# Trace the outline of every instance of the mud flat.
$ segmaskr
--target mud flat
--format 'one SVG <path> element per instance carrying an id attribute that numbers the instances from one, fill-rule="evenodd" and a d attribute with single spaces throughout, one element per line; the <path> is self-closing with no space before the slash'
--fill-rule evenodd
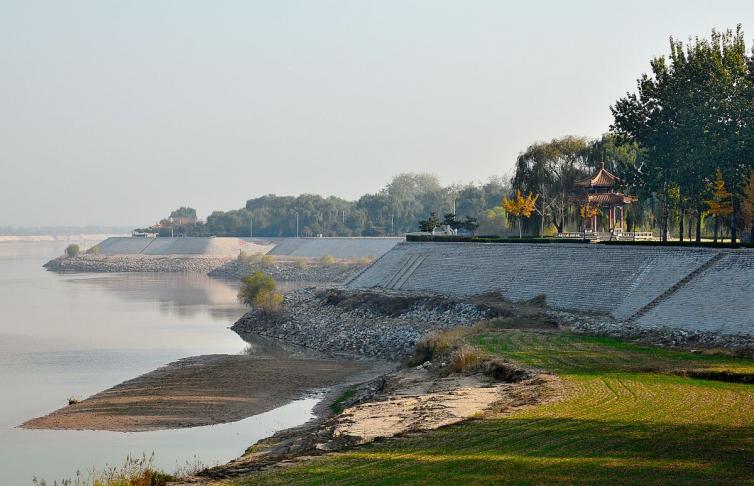
<path id="1" fill-rule="evenodd" d="M 278 357 L 263 359 L 248 355 L 207 355 L 182 359 L 96 394 L 82 401 L 62 408 L 48 415 L 27 421 L 21 427 L 31 429 L 56 429 L 101 430 L 131 432 L 190 427 L 232 422 L 273 409 L 314 392 L 340 384 L 370 379 L 391 369 L 392 365 L 384 362 L 289 358 Z"/>

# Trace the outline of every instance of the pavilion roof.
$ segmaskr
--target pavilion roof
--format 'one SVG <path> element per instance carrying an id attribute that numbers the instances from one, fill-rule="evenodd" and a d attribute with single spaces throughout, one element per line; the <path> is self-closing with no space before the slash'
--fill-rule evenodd
<path id="1" fill-rule="evenodd" d="M 618 177 L 606 170 L 604 162 L 601 162 L 601 169 L 592 177 L 587 179 L 576 181 L 576 186 L 587 187 L 613 187 L 616 182 L 620 180 Z"/>
<path id="2" fill-rule="evenodd" d="M 591 204 L 604 205 L 616 205 L 629 204 L 639 200 L 635 196 L 627 195 L 620 193 L 601 193 L 597 194 L 586 194 L 582 195 L 577 198 L 581 203 L 587 202 Z"/>

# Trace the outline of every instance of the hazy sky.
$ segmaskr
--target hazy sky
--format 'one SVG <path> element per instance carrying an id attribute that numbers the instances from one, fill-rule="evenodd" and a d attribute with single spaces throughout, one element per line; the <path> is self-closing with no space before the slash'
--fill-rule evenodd
<path id="1" fill-rule="evenodd" d="M 569 134 L 595 137 L 606 131 L 611 121 L 609 105 L 635 86 L 635 78 L 647 70 L 650 57 L 667 53 L 667 37 L 707 36 L 712 28 L 732 28 L 742 22 L 749 40 L 754 38 L 754 1 L 476 1 L 472 0 L 212 1 L 0 0 L 0 225 L 148 224 L 180 205 L 192 204 L 204 218 L 213 209 L 241 208 L 247 198 L 267 193 L 290 194 L 313 192 L 352 198 L 380 189 L 396 172 L 427 171 L 438 174 L 445 183 L 473 181 L 510 172 L 516 155 L 532 142 Z"/>

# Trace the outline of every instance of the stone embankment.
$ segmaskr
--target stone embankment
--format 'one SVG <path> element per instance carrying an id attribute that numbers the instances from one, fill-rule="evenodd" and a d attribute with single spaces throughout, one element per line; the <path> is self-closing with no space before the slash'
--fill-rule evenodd
<path id="1" fill-rule="evenodd" d="M 734 351 L 746 356 L 754 356 L 754 336 L 743 334 L 727 334 L 717 331 L 713 331 L 656 325 L 650 327 L 636 322 L 628 322 L 616 320 L 606 315 L 598 315 L 550 310 L 546 313 L 559 323 L 560 327 L 568 329 L 576 333 L 595 336 L 602 336 L 628 340 L 645 344 L 688 349 L 726 349 Z"/>
<path id="2" fill-rule="evenodd" d="M 219 278 L 234 280 L 239 280 L 256 271 L 261 271 L 269 275 L 276 281 L 294 281 L 341 283 L 351 278 L 364 268 L 362 264 L 343 263 L 325 264 L 317 262 L 294 261 L 288 260 L 283 261 L 277 260 L 268 263 L 258 262 L 247 262 L 234 259 L 209 272 L 209 276 Z"/>
<path id="3" fill-rule="evenodd" d="M 54 259 L 44 265 L 48 270 L 62 272 L 83 272 L 106 273 L 131 272 L 177 272 L 206 274 L 229 261 L 231 257 L 205 256 L 177 256 L 129 255 L 113 256 L 91 255 L 80 255 L 72 258 L 62 257 Z"/>
<path id="4" fill-rule="evenodd" d="M 543 295 L 549 309 L 597 317 L 595 323 L 583 326 L 611 333 L 619 331 L 627 337 L 635 335 L 664 335 L 671 342 L 691 337 L 701 343 L 749 342 L 754 336 L 754 249 L 737 249 L 613 246 L 569 244 L 405 243 L 397 245 L 347 284 L 351 288 L 382 288 L 396 290 L 432 292 L 458 298 L 492 291 L 514 302 Z"/>
<path id="5" fill-rule="evenodd" d="M 434 330 L 466 325 L 470 325 L 491 314 L 491 310 L 482 306 L 432 294 L 380 291 L 329 289 L 321 290 L 306 288 L 285 294 L 282 312 L 274 316 L 266 315 L 255 310 L 250 311 L 234 324 L 233 329 L 240 334 L 250 333 L 279 339 L 330 354 L 369 357 L 397 360 L 413 354 L 417 341 L 426 334 Z"/>

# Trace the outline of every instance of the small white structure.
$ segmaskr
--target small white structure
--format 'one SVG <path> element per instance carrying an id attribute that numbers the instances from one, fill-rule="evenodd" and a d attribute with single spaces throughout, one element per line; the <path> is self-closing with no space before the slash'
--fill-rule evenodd
<path id="1" fill-rule="evenodd" d="M 457 235 L 457 230 L 453 229 L 448 225 L 443 225 L 434 227 L 431 233 L 433 236 L 453 236 Z"/>

